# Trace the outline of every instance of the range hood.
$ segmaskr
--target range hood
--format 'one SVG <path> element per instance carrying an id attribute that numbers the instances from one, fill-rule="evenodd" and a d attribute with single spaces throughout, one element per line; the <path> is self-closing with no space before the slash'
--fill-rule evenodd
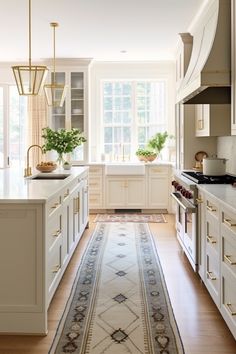
<path id="1" fill-rule="evenodd" d="M 196 28 L 196 33 L 193 34 L 193 47 L 189 65 L 184 78 L 177 93 L 177 102 L 189 104 L 223 104 L 231 102 L 231 52 L 230 48 L 231 44 L 231 21 L 230 0 L 210 0 L 201 20 Z"/>

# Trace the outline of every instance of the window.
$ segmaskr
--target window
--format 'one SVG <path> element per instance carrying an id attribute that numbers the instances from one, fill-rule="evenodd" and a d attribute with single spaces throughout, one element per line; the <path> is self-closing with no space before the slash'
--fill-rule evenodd
<path id="1" fill-rule="evenodd" d="M 157 80 L 155 81 L 103 81 L 103 150 L 107 160 L 116 160 L 124 158 L 127 160 L 134 160 L 135 152 L 139 147 L 144 147 L 148 139 L 158 131 L 163 132 L 167 129 L 166 90 L 166 80 Z"/>
<path id="2" fill-rule="evenodd" d="M 0 87 L 0 167 L 6 167 L 10 165 L 14 167 L 18 166 L 22 166 L 25 162 L 26 147 L 27 141 L 27 98 L 23 96 L 19 96 L 16 86 L 11 86 L 5 85 Z"/>

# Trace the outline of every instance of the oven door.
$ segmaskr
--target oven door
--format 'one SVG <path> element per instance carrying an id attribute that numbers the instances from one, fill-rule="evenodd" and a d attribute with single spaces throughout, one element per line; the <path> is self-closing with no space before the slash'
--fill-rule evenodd
<path id="1" fill-rule="evenodd" d="M 173 192 L 171 195 L 176 203 L 176 225 L 177 237 L 187 256 L 191 264 L 196 272 L 197 258 L 197 251 L 196 247 L 197 241 L 196 239 L 197 235 L 197 207 L 192 204 L 183 198 L 181 194 L 177 192 Z"/>

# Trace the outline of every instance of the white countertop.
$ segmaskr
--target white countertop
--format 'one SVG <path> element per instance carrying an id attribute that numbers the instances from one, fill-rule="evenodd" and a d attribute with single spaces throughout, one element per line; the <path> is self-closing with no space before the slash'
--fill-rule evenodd
<path id="1" fill-rule="evenodd" d="M 217 199 L 226 206 L 232 208 L 235 213 L 236 211 L 236 188 L 231 185 L 227 184 L 200 184 L 196 186 L 198 187 L 198 189 L 208 193 L 215 197 Z"/>
<path id="2" fill-rule="evenodd" d="M 35 180 L 28 177 L 24 179 L 22 170 L 9 168 L 0 170 L 0 203 L 4 203 L 29 202 L 38 202 L 43 203 L 50 198 L 64 187 L 71 182 L 77 177 L 86 171 L 89 168 L 85 166 L 74 167 L 70 170 L 57 169 L 50 174 L 67 174 L 70 176 L 62 180 Z M 33 173 L 33 175 L 39 174 L 39 171 L 35 170 Z"/>

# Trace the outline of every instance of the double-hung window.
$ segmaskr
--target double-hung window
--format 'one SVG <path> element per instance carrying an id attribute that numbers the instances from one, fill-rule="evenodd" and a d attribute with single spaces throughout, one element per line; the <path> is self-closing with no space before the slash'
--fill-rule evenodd
<path id="1" fill-rule="evenodd" d="M 167 89 L 165 80 L 157 80 L 153 81 L 149 80 L 121 80 L 117 81 L 113 80 L 105 80 L 102 85 L 103 100 L 102 109 L 103 137 L 103 144 L 102 148 L 107 160 L 113 161 L 118 160 L 133 160 L 135 156 L 135 151 L 139 148 L 145 147 L 149 138 L 157 132 L 164 132 L 167 128 L 167 120 L 166 93 Z"/>

